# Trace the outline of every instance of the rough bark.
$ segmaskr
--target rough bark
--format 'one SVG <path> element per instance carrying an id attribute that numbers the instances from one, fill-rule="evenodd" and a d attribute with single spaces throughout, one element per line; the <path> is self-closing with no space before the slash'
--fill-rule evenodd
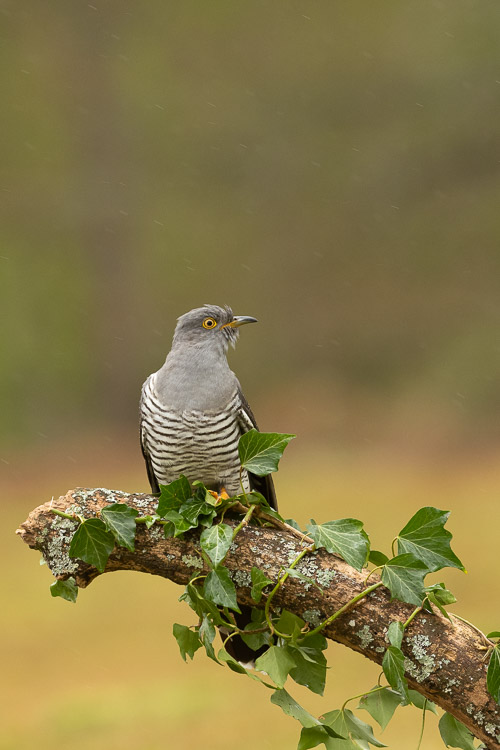
<path id="1" fill-rule="evenodd" d="M 472 626 L 453 617 L 451 623 L 438 613 L 421 612 L 413 620 L 407 630 L 401 647 L 407 659 L 406 674 L 410 686 L 452 714 L 472 731 L 491 750 L 500 750 L 500 707 L 487 692 L 485 655 L 488 642 L 484 635 Z M 90 517 L 112 502 L 124 502 L 138 509 L 142 515 L 154 512 L 157 501 L 152 495 L 132 494 L 104 489 L 76 489 L 59 498 L 34 509 L 18 531 L 25 543 L 41 552 L 53 574 L 61 579 L 73 576 L 83 589 L 99 575 L 96 568 L 68 556 L 68 548 L 77 523 L 53 514 L 51 508 Z M 366 573 L 359 573 L 339 558 L 321 549 L 305 557 L 297 569 L 315 579 L 323 588 L 323 596 L 316 587 L 295 578 L 288 579 L 272 602 L 295 613 L 315 625 L 340 608 L 364 588 Z M 149 531 L 142 523 L 138 528 L 134 553 L 116 546 L 104 571 L 135 570 L 167 578 L 179 584 L 186 584 L 194 571 L 206 572 L 198 543 L 199 535 L 196 531 L 186 534 L 184 539 L 164 538 L 163 527 L 154 525 Z M 387 645 L 385 638 L 388 624 L 394 620 L 405 622 L 415 607 L 390 598 L 388 590 L 381 586 L 349 610 L 325 630 L 325 635 L 380 664 Z M 239 533 L 225 562 L 237 587 L 238 601 L 243 604 L 254 604 L 250 596 L 250 573 L 252 566 L 257 566 L 272 580 L 276 580 L 282 566 L 286 567 L 301 550 L 301 540 L 285 530 L 247 525 Z"/>

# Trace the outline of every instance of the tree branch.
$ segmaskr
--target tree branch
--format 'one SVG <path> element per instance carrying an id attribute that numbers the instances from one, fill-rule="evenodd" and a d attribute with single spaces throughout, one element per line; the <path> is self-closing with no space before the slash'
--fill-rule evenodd
<path id="1" fill-rule="evenodd" d="M 431 614 L 422 610 L 411 622 L 405 632 L 402 648 L 406 658 L 406 674 L 410 686 L 449 712 L 465 725 L 491 750 L 500 750 L 500 708 L 486 690 L 486 655 L 489 642 L 475 627 L 452 616 L 451 623 L 437 612 Z M 84 588 L 100 574 L 94 567 L 68 556 L 69 545 L 78 522 L 53 514 L 54 509 L 86 518 L 95 516 L 103 507 L 113 502 L 123 502 L 135 508 L 143 515 L 154 513 L 158 499 L 146 494 L 132 494 L 104 489 L 76 489 L 59 498 L 36 508 L 17 532 L 26 544 L 42 553 L 53 574 L 61 580 L 73 575 L 78 586 Z M 315 579 L 323 589 L 322 595 L 316 587 L 290 576 L 273 599 L 272 606 L 286 608 L 315 626 L 339 609 L 365 588 L 366 572 L 360 574 L 339 558 L 321 549 L 304 557 L 297 569 Z M 194 572 L 209 572 L 200 553 L 198 530 L 185 534 L 184 539 L 164 538 L 163 527 L 156 524 L 148 530 L 144 524 L 138 524 L 134 553 L 122 547 L 115 547 L 104 572 L 119 570 L 135 570 L 167 578 L 179 584 L 186 584 Z M 247 525 L 241 529 L 225 561 L 235 584 L 239 603 L 255 605 L 250 595 L 252 566 L 258 567 L 272 580 L 277 580 L 281 569 L 287 567 L 303 548 L 302 541 L 288 530 Z M 390 598 L 389 591 L 381 586 L 334 621 L 324 632 L 327 637 L 361 653 L 380 665 L 387 645 L 385 638 L 388 624 L 393 620 L 406 621 L 415 607 Z M 375 583 L 378 578 L 374 575 L 370 580 Z"/>

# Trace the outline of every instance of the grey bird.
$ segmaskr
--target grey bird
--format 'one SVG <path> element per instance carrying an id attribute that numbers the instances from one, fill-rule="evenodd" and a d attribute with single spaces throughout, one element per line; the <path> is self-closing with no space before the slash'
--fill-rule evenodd
<path id="1" fill-rule="evenodd" d="M 168 484 L 184 474 L 190 482 L 200 480 L 208 489 L 220 492 L 224 489 L 230 496 L 240 493 L 240 463 L 237 443 L 242 434 L 257 426 L 254 416 L 242 392 L 239 381 L 228 365 L 227 354 L 229 344 L 235 346 L 241 325 L 257 322 L 254 317 L 234 315 L 229 306 L 204 305 L 181 316 L 176 326 L 171 349 L 163 366 L 146 380 L 142 389 L 140 408 L 141 421 L 140 426 L 141 444 L 152 492 L 159 493 L 159 484 Z M 275 490 L 270 476 L 262 477 L 243 471 L 241 478 L 245 491 L 256 490 L 263 495 L 271 506 L 277 509 Z M 243 662 L 251 662 L 260 652 L 252 651 L 240 638 L 234 637 L 227 642 L 227 648 L 233 657 Z M 250 621 L 250 609 L 242 606 L 242 615 L 237 616 L 238 625 L 242 628 Z"/>
<path id="2" fill-rule="evenodd" d="M 163 366 L 146 380 L 143 386 L 140 406 L 141 418 L 141 443 L 152 491 L 159 492 L 159 484 L 168 484 L 183 474 L 191 481 L 200 480 L 209 489 L 219 492 L 225 489 L 229 495 L 240 493 L 240 465 L 237 442 L 242 434 L 257 426 L 254 416 L 242 392 L 239 381 L 228 365 L 227 352 L 229 344 L 235 346 L 241 325 L 258 321 L 251 316 L 235 316 L 228 306 L 205 305 L 181 316 L 178 320 L 171 349 Z M 242 480 L 245 491 L 255 489 L 262 493 L 269 503 L 276 508 L 276 497 L 271 477 L 257 477 L 244 470 Z"/>

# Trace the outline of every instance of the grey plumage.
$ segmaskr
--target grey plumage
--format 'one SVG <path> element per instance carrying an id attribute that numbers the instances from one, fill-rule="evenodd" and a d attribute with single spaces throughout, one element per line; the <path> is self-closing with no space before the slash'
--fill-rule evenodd
<path id="1" fill-rule="evenodd" d="M 235 345 L 239 326 L 256 320 L 245 316 L 234 316 L 231 308 L 206 305 L 180 316 L 175 330 L 172 347 L 162 368 L 150 376 L 143 385 L 141 401 L 141 444 L 153 493 L 159 491 L 159 484 L 167 484 L 183 474 L 191 481 L 200 480 L 210 489 L 219 491 L 223 488 L 231 495 L 240 492 L 240 465 L 238 453 L 238 441 L 241 434 L 256 426 L 256 422 L 235 375 L 230 369 L 226 357 L 229 344 Z M 277 506 L 272 481 L 269 477 L 262 478 L 243 472 L 243 483 L 245 490 L 258 489 L 272 505 Z"/>
<path id="2" fill-rule="evenodd" d="M 141 399 L 141 443 L 152 491 L 159 492 L 159 484 L 167 484 L 184 474 L 190 481 L 201 480 L 208 489 L 219 491 L 225 489 L 229 495 L 238 494 L 240 490 L 240 467 L 238 444 L 240 436 L 257 425 L 236 377 L 229 367 L 226 356 L 229 344 L 235 345 L 241 324 L 255 322 L 255 318 L 233 315 L 231 308 L 206 305 L 181 316 L 178 320 L 171 349 L 163 366 L 149 377 L 143 385 Z M 242 480 L 245 491 L 254 489 L 260 492 L 273 507 L 277 508 L 272 477 L 259 477 L 243 471 Z M 225 642 L 228 652 L 241 663 L 249 663 L 266 650 L 265 646 L 253 652 L 239 636 L 234 636 Z M 241 630 L 251 621 L 251 608 L 241 605 L 241 614 L 233 613 Z M 221 630 L 224 639 L 228 635 Z"/>

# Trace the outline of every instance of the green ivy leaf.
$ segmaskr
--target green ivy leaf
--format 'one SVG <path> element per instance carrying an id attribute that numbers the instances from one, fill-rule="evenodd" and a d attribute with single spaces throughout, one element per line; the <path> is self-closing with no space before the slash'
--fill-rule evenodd
<path id="1" fill-rule="evenodd" d="M 262 433 L 255 429 L 252 429 L 241 436 L 238 447 L 240 460 L 242 467 L 254 474 L 261 476 L 267 475 L 278 470 L 278 464 L 285 449 L 289 442 L 296 436 L 292 434 L 268 433 Z"/>
<path id="2" fill-rule="evenodd" d="M 378 567 L 383 565 L 389 560 L 388 556 L 381 552 L 376 550 L 370 550 L 368 560 L 376 566 Z"/>
<path id="3" fill-rule="evenodd" d="M 203 500 L 193 499 L 182 505 L 179 510 L 180 515 L 187 521 L 191 523 L 191 527 L 194 528 L 200 525 L 205 526 L 212 526 L 212 522 L 217 514 L 216 510 L 212 505 L 207 503 Z"/>
<path id="4" fill-rule="evenodd" d="M 317 547 L 324 547 L 328 552 L 338 554 L 350 565 L 358 570 L 362 569 L 368 559 L 369 547 L 369 539 L 363 528 L 362 522 L 355 519 L 341 519 L 318 525 L 313 519 L 307 527 L 307 532 L 313 539 Z"/>
<path id="5" fill-rule="evenodd" d="M 487 690 L 497 703 L 500 703 L 500 646 L 498 645 L 493 648 L 489 662 L 487 674 Z"/>
<path id="6" fill-rule="evenodd" d="M 291 641 L 293 644 L 301 636 L 301 632 L 305 625 L 305 621 L 301 618 L 288 610 L 283 610 L 280 615 L 276 627 L 278 632 L 287 634 L 292 636 Z"/>
<path id="7" fill-rule="evenodd" d="M 423 710 L 425 705 L 425 710 L 431 711 L 437 715 L 438 711 L 435 703 L 427 699 L 427 703 L 424 696 L 423 696 L 415 690 L 409 689 L 408 692 L 410 699 L 412 705 L 419 709 Z"/>
<path id="8" fill-rule="evenodd" d="M 403 554 L 395 557 L 388 561 L 382 569 L 381 574 L 382 583 L 390 590 L 392 598 L 419 606 L 422 602 L 424 598 L 424 579 L 429 570 L 424 563 L 411 554 Z"/>
<path id="9" fill-rule="evenodd" d="M 258 676 L 254 674 L 237 661 L 222 647 L 217 654 L 217 658 L 219 662 L 226 663 L 229 668 L 233 671 L 240 674 L 244 674 L 251 678 L 252 680 L 257 681 L 272 689 L 275 687 L 268 683 L 267 683 Z"/>
<path id="10" fill-rule="evenodd" d="M 209 617 L 205 614 L 199 627 L 198 632 L 200 640 L 204 647 L 208 657 L 219 663 L 212 645 L 216 634 L 215 626 Z"/>
<path id="11" fill-rule="evenodd" d="M 390 623 L 388 628 L 387 637 L 391 645 L 400 648 L 404 634 L 404 628 L 403 624 L 399 621 L 394 621 Z"/>
<path id="12" fill-rule="evenodd" d="M 92 518 L 84 521 L 77 529 L 72 539 L 68 553 L 70 557 L 78 558 L 89 564 L 95 566 L 99 572 L 103 572 L 110 554 L 115 545 L 115 537 L 106 528 L 104 522 L 96 518 Z"/>
<path id="13" fill-rule="evenodd" d="M 306 728 L 317 727 L 323 727 L 329 736 L 344 739 L 345 737 L 337 733 L 330 727 L 313 716 L 295 701 L 285 689 L 279 689 L 274 691 L 271 697 L 271 702 L 281 708 L 285 714 L 299 721 L 302 726 Z"/>
<path id="14" fill-rule="evenodd" d="M 232 543 L 233 531 L 231 527 L 223 523 L 219 523 L 205 529 L 200 536 L 200 545 L 215 566 L 222 562 L 226 556 Z"/>
<path id="15" fill-rule="evenodd" d="M 457 602 L 455 596 L 446 588 L 444 583 L 437 583 L 430 586 L 425 587 L 425 593 L 428 601 L 439 609 L 439 610 L 447 619 L 451 621 L 451 619 L 444 606 Z M 433 611 L 427 602 L 425 605 L 425 609 L 429 611 Z"/>
<path id="16" fill-rule="evenodd" d="M 181 624 L 175 623 L 173 626 L 173 634 L 178 644 L 182 658 L 186 661 L 186 655 L 189 655 L 192 660 L 195 652 L 203 645 L 197 633 L 186 626 Z"/>
<path id="17" fill-rule="evenodd" d="M 161 493 L 159 499 L 157 513 L 162 518 L 168 510 L 176 510 L 192 497 L 193 493 L 190 486 L 189 482 L 185 476 L 181 475 L 178 479 L 167 485 L 159 485 Z"/>
<path id="18" fill-rule="evenodd" d="M 442 511 L 433 507 L 424 507 L 417 512 L 400 532 L 398 536 L 398 550 L 399 554 L 411 553 L 425 564 L 430 571 L 436 571 L 444 567 L 455 567 L 465 571 L 464 566 L 451 549 L 450 542 L 452 534 L 443 527 L 449 516 L 449 511 Z"/>
<path id="19" fill-rule="evenodd" d="M 204 597 L 200 588 L 191 583 L 188 583 L 184 592 L 179 598 L 179 601 L 185 601 L 198 616 L 201 620 L 206 615 L 208 615 L 213 623 L 220 625 L 224 624 L 223 618 L 216 605 Z"/>
<path id="20" fill-rule="evenodd" d="M 407 682 L 404 675 L 405 671 L 404 664 L 404 656 L 401 650 L 395 646 L 389 646 L 384 655 L 382 666 L 385 675 L 389 683 L 393 689 L 400 693 L 403 699 L 402 704 L 407 705 L 410 701 Z"/>
<path id="21" fill-rule="evenodd" d="M 75 603 L 78 595 L 78 587 L 74 578 L 70 577 L 65 580 L 58 580 L 51 584 L 50 591 L 52 597 L 60 597 L 68 601 Z"/>
<path id="22" fill-rule="evenodd" d="M 368 724 L 357 717 L 348 709 L 344 710 L 334 710 L 324 715 L 323 721 L 341 736 L 355 741 L 359 741 L 372 744 L 377 747 L 387 747 L 374 737 L 372 727 Z"/>
<path id="23" fill-rule="evenodd" d="M 380 726 L 384 730 L 391 719 L 397 707 L 401 705 L 402 697 L 400 693 L 389 688 L 385 687 L 381 689 L 377 689 L 372 692 L 365 695 L 360 700 L 358 708 L 365 709 Z"/>
<path id="24" fill-rule="evenodd" d="M 164 526 L 164 533 L 166 538 L 171 537 L 179 537 L 185 532 L 197 526 L 197 522 L 193 523 L 185 519 L 178 511 L 172 510 L 167 510 L 163 516 L 164 520 L 170 522 Z"/>
<path id="25" fill-rule="evenodd" d="M 266 672 L 269 676 L 279 688 L 283 688 L 290 670 L 296 666 L 296 662 L 290 649 L 286 646 L 272 646 L 262 655 L 255 661 L 255 670 Z"/>
<path id="26" fill-rule="evenodd" d="M 274 584 L 261 570 L 260 571 L 257 567 L 253 566 L 251 570 L 251 578 L 252 582 L 251 595 L 252 599 L 257 603 L 261 601 L 263 590 L 266 586 Z"/>
<path id="27" fill-rule="evenodd" d="M 324 744 L 327 750 L 333 749 L 336 746 L 331 744 L 329 735 L 325 727 L 318 725 L 319 726 L 307 727 L 302 728 L 298 745 L 296 750 L 308 750 L 322 744 Z M 344 741 L 341 742 L 345 745 Z"/>
<path id="28" fill-rule="evenodd" d="M 203 589 L 204 597 L 214 604 L 225 607 L 228 607 L 240 613 L 237 601 L 236 594 L 236 589 L 227 569 L 221 565 L 213 569 L 208 575 L 205 580 Z"/>
<path id="29" fill-rule="evenodd" d="M 306 687 L 316 694 L 323 695 L 326 681 L 327 661 L 322 651 L 315 649 L 296 646 L 288 646 L 289 653 L 293 656 L 295 666 L 290 671 L 290 677 L 296 682 Z"/>
<path id="30" fill-rule="evenodd" d="M 271 638 L 269 630 L 258 633 L 248 634 L 242 633 L 241 638 L 251 649 L 256 650 L 265 645 L 269 645 L 271 641 Z M 245 626 L 245 631 L 259 629 L 265 622 L 265 616 L 262 610 L 252 609 L 252 621 Z M 258 613 L 263 619 L 254 619 L 254 613 Z"/>
<path id="31" fill-rule="evenodd" d="M 445 713 L 441 718 L 438 725 L 441 736 L 446 747 L 460 748 L 463 750 L 475 750 L 474 745 L 474 739 L 472 733 L 460 722 L 449 713 Z"/>
<path id="32" fill-rule="evenodd" d="M 108 531 L 112 533 L 118 545 L 123 546 L 132 551 L 134 550 L 134 545 L 136 529 L 135 519 L 139 514 L 136 509 L 122 503 L 114 503 L 102 509 L 100 516 L 104 522 Z"/>
<path id="33" fill-rule="evenodd" d="M 500 638 L 500 631 L 492 631 L 485 636 L 489 639 L 495 639 Z"/>

